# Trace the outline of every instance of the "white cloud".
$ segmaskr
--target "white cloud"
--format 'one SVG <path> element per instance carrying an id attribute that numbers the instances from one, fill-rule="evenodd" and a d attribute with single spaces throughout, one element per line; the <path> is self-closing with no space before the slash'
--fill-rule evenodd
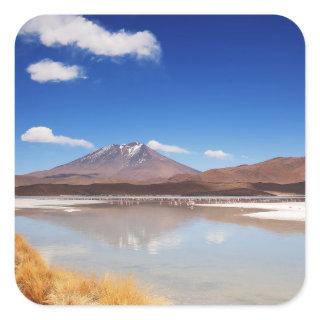
<path id="1" fill-rule="evenodd" d="M 225 151 L 219 150 L 206 150 L 204 153 L 204 155 L 211 158 L 222 159 L 226 159 L 231 157 L 233 155 L 223 152 Z"/>
<path id="2" fill-rule="evenodd" d="M 79 78 L 85 78 L 81 68 L 75 65 L 71 66 L 65 65 L 60 62 L 56 62 L 49 59 L 45 59 L 36 63 L 29 65 L 26 71 L 29 73 L 32 80 L 42 83 L 50 81 L 54 82 L 67 81 L 73 80 Z"/>
<path id="3" fill-rule="evenodd" d="M 75 146 L 79 146 L 87 148 L 93 148 L 94 146 L 92 143 L 87 141 L 83 139 L 75 139 L 68 137 L 60 135 L 57 136 L 53 134 L 52 129 L 45 127 L 33 127 L 29 129 L 25 132 L 25 133 L 21 135 L 21 140 L 24 141 L 28 142 L 45 143 L 51 143 L 65 145 Z"/>
<path id="4" fill-rule="evenodd" d="M 166 145 L 159 142 L 155 140 L 150 140 L 147 144 L 147 146 L 154 150 L 166 152 L 171 153 L 189 153 L 189 151 L 180 147 L 172 145 Z"/>
<path id="5" fill-rule="evenodd" d="M 122 30 L 114 32 L 107 30 L 95 23 L 81 16 L 55 15 L 45 15 L 36 17 L 25 24 L 20 31 L 20 35 L 33 35 L 38 36 L 41 43 L 49 47 L 60 45 L 74 45 L 80 48 L 88 51 L 96 55 L 112 57 L 119 57 L 129 55 L 139 59 L 149 59 L 158 60 L 161 51 L 160 46 L 155 36 L 149 30 L 134 32 Z"/>

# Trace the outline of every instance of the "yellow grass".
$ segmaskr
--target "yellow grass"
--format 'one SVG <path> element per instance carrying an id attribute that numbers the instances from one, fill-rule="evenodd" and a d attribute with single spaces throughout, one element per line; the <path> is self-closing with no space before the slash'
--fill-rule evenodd
<path id="1" fill-rule="evenodd" d="M 48 266 L 42 258 L 20 235 L 16 235 L 15 240 L 15 266 L 16 280 L 19 288 L 24 295 L 33 302 L 41 304 L 58 305 L 70 305 L 77 304 L 86 305 L 90 304 L 99 305 L 157 305 L 168 303 L 165 299 L 151 295 L 147 290 L 139 288 L 133 278 L 129 277 L 106 276 L 102 279 L 86 276 L 73 272 L 65 271 L 65 270 Z"/>

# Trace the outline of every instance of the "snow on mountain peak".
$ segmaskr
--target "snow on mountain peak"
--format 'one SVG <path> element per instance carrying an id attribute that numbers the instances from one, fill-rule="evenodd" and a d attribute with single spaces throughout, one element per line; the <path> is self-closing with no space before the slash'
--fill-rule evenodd
<path id="1" fill-rule="evenodd" d="M 132 146 L 128 147 L 127 152 L 128 150 L 128 156 L 131 157 L 135 155 L 141 148 L 142 144 L 137 143 Z"/>
<path id="2" fill-rule="evenodd" d="M 134 162 L 133 158 L 139 153 L 143 145 L 142 143 L 136 142 L 132 142 L 127 144 L 113 144 L 105 146 L 82 158 L 78 160 L 82 163 L 97 163 L 102 161 L 111 160 L 117 157 L 122 157 L 125 162 L 129 160 L 132 166 L 132 161 Z M 146 159 L 147 152 L 143 151 L 137 160 L 137 164 L 143 163 Z"/>

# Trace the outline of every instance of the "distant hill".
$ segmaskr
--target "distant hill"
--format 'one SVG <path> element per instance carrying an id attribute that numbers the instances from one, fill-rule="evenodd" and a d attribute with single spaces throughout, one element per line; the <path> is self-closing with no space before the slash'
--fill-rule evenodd
<path id="1" fill-rule="evenodd" d="M 234 167 L 230 167 L 219 169 L 213 169 L 197 174 L 180 174 L 169 179 L 171 182 L 190 181 L 203 182 L 226 183 L 248 182 L 249 183 L 265 183 L 288 184 L 301 182 L 305 181 L 305 157 L 279 157 L 270 160 L 250 165 L 242 165 Z"/>

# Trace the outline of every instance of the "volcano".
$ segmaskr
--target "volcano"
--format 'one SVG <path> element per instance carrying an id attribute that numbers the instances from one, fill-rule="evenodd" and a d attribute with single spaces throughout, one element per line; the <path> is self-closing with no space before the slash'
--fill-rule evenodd
<path id="1" fill-rule="evenodd" d="M 165 181 L 171 177 L 182 174 L 196 174 L 198 171 L 187 166 L 179 163 L 160 154 L 146 145 L 138 142 L 133 142 L 126 144 L 114 144 L 103 147 L 93 152 L 71 162 L 59 166 L 49 170 L 39 171 L 28 174 L 16 176 L 16 186 L 35 184 L 81 184 L 106 183 L 116 183 L 123 182 L 140 184 L 157 183 Z"/>

